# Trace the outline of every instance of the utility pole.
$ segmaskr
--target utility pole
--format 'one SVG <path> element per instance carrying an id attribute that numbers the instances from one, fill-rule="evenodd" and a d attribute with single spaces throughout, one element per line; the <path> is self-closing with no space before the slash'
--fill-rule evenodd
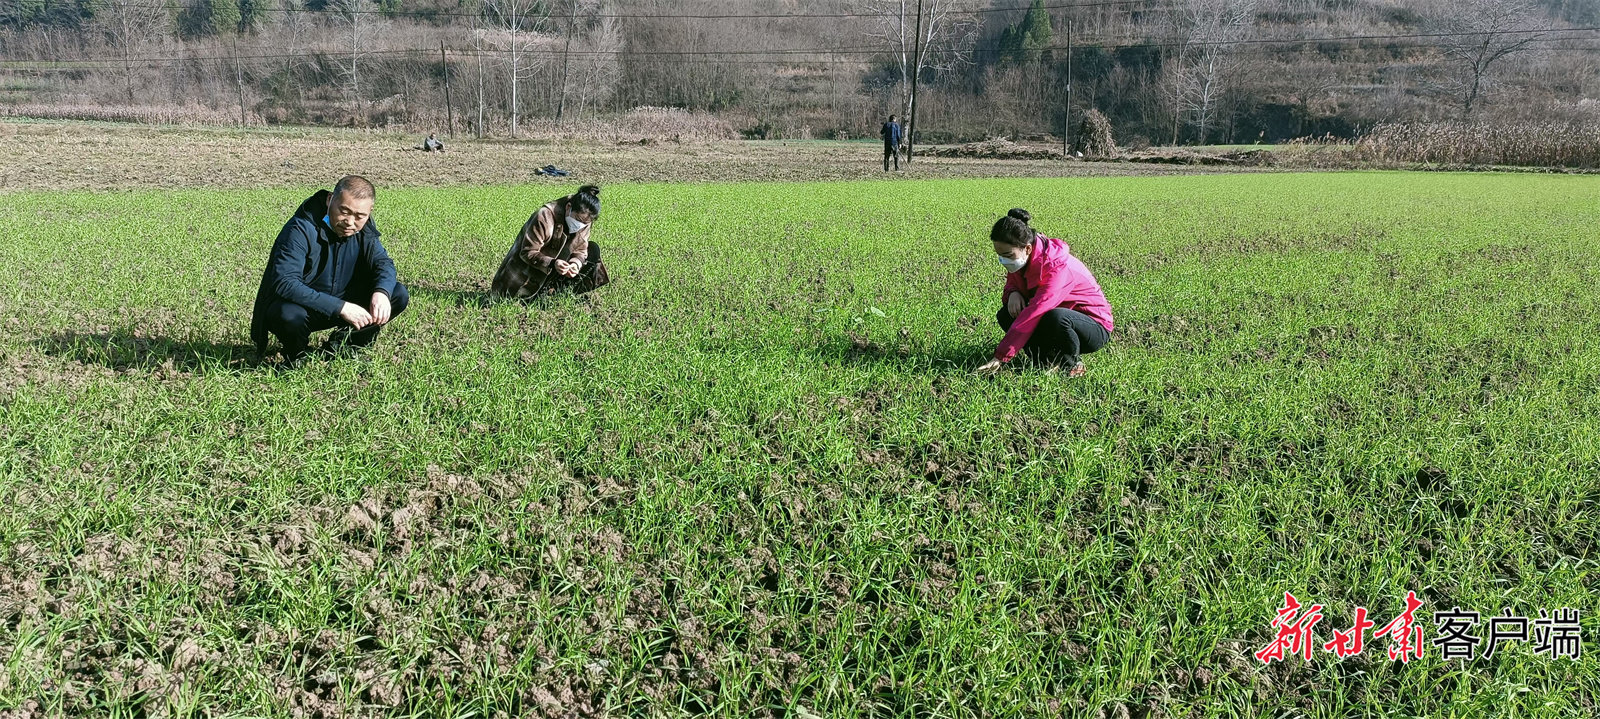
<path id="1" fill-rule="evenodd" d="M 916 99 L 920 69 L 920 59 L 922 48 L 922 20 L 923 0 L 918 0 L 916 22 L 916 31 L 912 67 L 912 81 L 910 103 L 910 114 L 907 132 L 907 142 L 908 146 L 906 160 L 908 165 L 912 163 L 914 152 L 914 146 L 916 123 Z"/>
<path id="2" fill-rule="evenodd" d="M 565 47 L 563 53 L 563 62 L 561 86 L 556 117 L 557 123 L 562 120 L 568 80 L 568 71 L 570 59 L 570 47 L 577 6 L 577 0 L 572 0 L 568 23 L 566 29 Z"/>
<path id="3" fill-rule="evenodd" d="M 237 44 L 237 32 L 233 37 L 233 51 L 236 68 L 236 79 L 238 94 L 238 98 L 240 113 L 240 127 L 243 128 L 246 124 L 246 113 L 244 97 L 244 89 L 242 79 L 242 67 Z"/>
<path id="4" fill-rule="evenodd" d="M 442 40 L 440 44 L 441 56 L 441 67 L 443 74 L 443 79 L 447 113 L 447 127 L 450 139 L 454 139 L 453 107 L 451 102 L 449 76 L 448 67 L 444 42 Z"/>
<path id="5" fill-rule="evenodd" d="M 477 52 L 478 66 L 478 88 L 477 137 L 481 140 L 484 136 L 485 109 L 484 94 L 484 65 L 483 54 L 481 49 Z"/>
<path id="6" fill-rule="evenodd" d="M 1072 82 L 1073 20 L 1067 19 L 1067 51 L 1066 74 L 1066 87 L 1064 113 L 1063 154 L 1064 161 L 1069 160 L 1071 141 L 1070 143 L 1071 131 Z"/>
<path id="7" fill-rule="evenodd" d="M 174 104 L 182 104 L 179 99 L 187 88 L 187 82 L 188 76 L 187 69 L 187 65 L 185 61 L 186 45 L 180 34 L 177 39 L 178 47 L 178 59 L 177 70 L 178 80 L 176 89 L 173 95 Z"/>

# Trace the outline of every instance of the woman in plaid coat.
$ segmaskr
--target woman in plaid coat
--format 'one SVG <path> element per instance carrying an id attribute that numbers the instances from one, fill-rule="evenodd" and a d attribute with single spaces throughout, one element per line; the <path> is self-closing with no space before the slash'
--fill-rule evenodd
<path id="1" fill-rule="evenodd" d="M 607 284 L 609 276 L 601 260 L 599 246 L 589 239 L 590 228 L 600 215 L 599 187 L 586 184 L 572 195 L 555 200 L 540 207 L 526 222 L 495 275 L 492 285 L 492 296 L 523 299 L 564 289 L 582 293 Z"/>

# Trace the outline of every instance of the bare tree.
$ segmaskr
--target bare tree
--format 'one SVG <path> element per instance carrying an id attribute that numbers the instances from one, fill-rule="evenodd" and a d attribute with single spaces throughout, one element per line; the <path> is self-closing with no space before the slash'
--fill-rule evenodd
<path id="1" fill-rule="evenodd" d="M 164 0 L 123 0 L 105 7 L 103 13 L 97 16 L 96 21 L 107 42 L 118 50 L 121 57 L 121 71 L 128 105 L 135 104 L 134 82 L 136 75 L 133 59 L 138 49 L 149 45 L 163 35 L 162 28 L 170 20 Z"/>
<path id="2" fill-rule="evenodd" d="M 578 96 L 578 110 L 580 114 L 587 108 L 598 109 L 606 104 L 614 94 L 621 74 L 621 64 L 616 53 L 623 48 L 623 37 L 617 18 L 605 17 L 589 32 L 583 46 L 585 52 L 578 60 L 574 87 Z"/>
<path id="3" fill-rule="evenodd" d="M 357 116 L 360 100 L 359 61 L 367 52 L 367 45 L 373 30 L 374 19 L 373 12 L 375 6 L 372 0 L 329 0 L 327 7 L 335 21 L 343 26 L 350 54 L 348 68 L 343 68 L 342 73 L 349 79 L 352 116 Z"/>
<path id="4" fill-rule="evenodd" d="M 1173 113 L 1173 143 L 1177 144 L 1180 127 L 1185 119 L 1196 129 L 1199 144 L 1205 143 L 1216 121 L 1217 110 L 1229 89 L 1234 74 L 1239 68 L 1238 43 L 1244 39 L 1254 22 L 1257 0 L 1190 0 L 1171 14 L 1169 54 L 1163 86 Z"/>
<path id="5" fill-rule="evenodd" d="M 1350 79 L 1344 75 L 1345 67 L 1322 56 L 1311 60 L 1295 57 L 1291 60 L 1253 60 L 1235 88 L 1246 98 L 1273 97 L 1297 107 L 1297 117 L 1285 118 L 1293 121 L 1293 127 L 1282 125 L 1266 128 L 1258 138 L 1240 138 L 1240 142 L 1262 139 L 1271 131 L 1276 139 L 1286 139 L 1280 132 L 1291 132 L 1303 136 L 1308 130 L 1306 122 L 1321 114 L 1336 114 L 1338 105 L 1338 89 L 1349 87 Z"/>
<path id="6" fill-rule="evenodd" d="M 319 16 L 314 13 L 298 11 L 294 0 L 280 0 L 280 17 L 277 22 L 278 34 L 284 44 L 286 66 L 292 68 L 312 63 L 311 43 L 319 30 Z"/>
<path id="7" fill-rule="evenodd" d="M 1448 74 L 1439 87 L 1459 100 L 1463 121 L 1470 121 L 1485 92 L 1492 88 L 1494 71 L 1503 60 L 1528 51 L 1545 34 L 1537 30 L 1535 5 L 1528 0 L 1454 0 L 1439 9 L 1431 23 L 1440 33 L 1447 33 L 1441 43 Z"/>
<path id="8" fill-rule="evenodd" d="M 481 41 L 495 49 L 506 53 L 509 67 L 510 101 L 510 132 L 513 137 L 518 135 L 521 110 L 519 86 L 522 80 L 537 73 L 546 57 L 536 52 L 542 40 L 540 33 L 548 19 L 549 6 L 542 0 L 482 0 L 482 16 L 489 29 L 480 31 Z"/>
<path id="9" fill-rule="evenodd" d="M 910 115 L 910 84 L 913 77 L 923 78 L 928 71 L 943 72 L 953 71 L 970 63 L 978 32 L 978 24 L 970 13 L 971 0 L 922 0 L 922 30 L 920 59 L 917 55 L 917 22 L 918 0 L 868 0 L 867 12 L 878 16 L 866 33 L 870 38 L 883 45 L 895 64 L 901 115 Z"/>

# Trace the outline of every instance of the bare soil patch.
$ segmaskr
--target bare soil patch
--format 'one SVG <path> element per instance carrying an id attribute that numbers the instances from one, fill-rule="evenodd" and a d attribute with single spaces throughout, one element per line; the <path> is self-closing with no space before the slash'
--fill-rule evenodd
<path id="1" fill-rule="evenodd" d="M 445 137 L 445 153 L 419 151 L 420 136 L 387 132 L 315 129 L 246 130 L 162 127 L 100 123 L 0 120 L 0 139 L 10 148 L 0 163 L 0 191 L 212 187 L 318 187 L 343 174 L 361 173 L 383 186 L 441 186 L 591 182 L 796 181 L 1175 174 L 1225 169 L 1190 165 L 1154 167 L 1126 163 L 1062 162 L 1059 152 L 1005 143 L 1006 147 L 932 148 L 918 152 L 916 161 L 901 172 L 883 172 L 880 148 L 874 143 L 819 141 L 732 141 L 709 143 L 658 141 L 611 143 L 546 140 L 484 140 Z M 572 172 L 568 177 L 543 178 L 533 171 L 549 164 Z"/>

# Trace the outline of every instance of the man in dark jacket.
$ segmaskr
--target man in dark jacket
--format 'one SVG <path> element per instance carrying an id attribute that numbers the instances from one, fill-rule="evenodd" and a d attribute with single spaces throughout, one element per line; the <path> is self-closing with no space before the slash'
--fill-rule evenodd
<path id="1" fill-rule="evenodd" d="M 371 218 L 376 193 L 370 181 L 354 175 L 342 178 L 331 193 L 322 189 L 302 203 L 280 232 L 274 244 L 255 301 L 250 337 L 264 357 L 269 332 L 278 336 L 286 361 L 296 364 L 305 354 L 311 333 L 336 327 L 326 346 L 331 350 L 343 346 L 358 348 L 370 344 L 389 320 L 403 312 L 409 301 L 407 289 L 396 280 L 395 266 L 380 242 L 380 233 Z"/>
<path id="2" fill-rule="evenodd" d="M 898 171 L 899 148 L 902 138 L 901 126 L 896 120 L 896 115 L 890 115 L 887 122 L 882 126 L 881 135 L 884 142 L 884 171 L 890 171 L 890 158 L 893 157 L 894 169 Z"/>

